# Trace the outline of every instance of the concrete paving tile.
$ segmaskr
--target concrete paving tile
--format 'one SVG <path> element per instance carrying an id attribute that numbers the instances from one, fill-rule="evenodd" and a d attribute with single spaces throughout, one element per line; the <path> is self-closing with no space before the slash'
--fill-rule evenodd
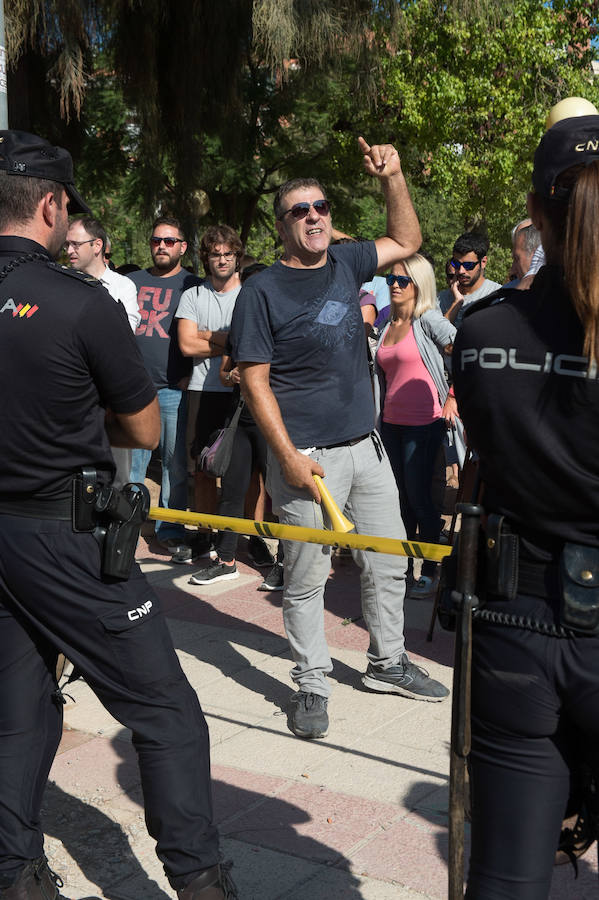
<path id="1" fill-rule="evenodd" d="M 341 745 L 336 753 L 320 759 L 310 760 L 307 770 L 313 779 L 331 789 L 382 802 L 394 803 L 401 809 L 408 811 L 418 802 L 446 783 L 449 763 L 447 759 L 410 748 L 400 748 L 376 738 L 369 738 L 356 742 L 351 748 Z"/>
<path id="2" fill-rule="evenodd" d="M 172 567 L 166 557 L 155 556 L 143 561 L 136 557 L 149 583 L 153 586 L 161 581 L 164 577 L 168 577 Z"/>
<path id="3" fill-rule="evenodd" d="M 335 755 L 337 751 L 324 741 L 306 741 L 298 739 L 287 730 L 285 715 L 273 715 L 270 719 L 265 719 L 256 727 L 235 736 L 218 747 L 214 758 L 218 764 L 247 770 L 251 772 L 263 772 L 266 765 L 269 775 L 284 778 L 299 779 L 303 773 L 308 773 L 320 762 L 328 758 L 331 754 Z"/>
<path id="4" fill-rule="evenodd" d="M 249 665 L 267 665 L 269 657 L 276 657 L 288 653 L 289 647 L 287 639 L 282 637 L 267 630 L 249 630 L 245 628 L 223 628 L 211 626 L 203 632 L 201 646 L 206 654 L 205 659 L 219 664 L 219 654 L 224 643 L 229 645 L 231 652 L 244 653 Z"/>
<path id="5" fill-rule="evenodd" d="M 256 626 L 269 631 L 286 639 L 287 641 L 283 620 L 281 608 L 268 603 L 268 605 L 263 605 L 253 621 Z M 267 597 L 270 595 L 263 595 Z"/>
<path id="6" fill-rule="evenodd" d="M 424 894 L 428 897 L 442 899 L 447 897 L 447 830 L 439 827 L 432 833 L 401 821 L 374 838 L 352 856 L 351 871 L 365 873 L 374 878 L 396 881 Z M 466 858 L 470 850 L 466 849 Z"/>
<path id="7" fill-rule="evenodd" d="M 277 794 L 232 820 L 221 825 L 222 833 L 240 840 L 248 840 L 253 844 L 267 847 L 331 865 L 336 863 L 356 844 L 390 826 L 397 815 L 397 809 L 393 806 L 339 793 L 307 782 L 291 783 L 279 790 Z"/>
<path id="8" fill-rule="evenodd" d="M 243 734 L 248 728 L 258 728 L 263 727 L 265 731 L 269 731 L 269 719 L 273 717 L 272 706 L 267 707 L 267 717 L 260 715 L 250 715 L 245 712 L 225 710 L 221 708 L 212 706 L 208 710 L 204 704 L 204 713 L 208 724 L 212 757 L 213 761 L 218 758 L 220 745 L 239 735 Z"/>
<path id="9" fill-rule="evenodd" d="M 238 579 L 217 582 L 205 585 L 193 585 L 189 583 L 190 576 L 206 566 L 202 564 L 190 567 L 182 566 L 175 566 L 171 581 L 172 586 L 194 596 L 204 596 L 208 598 L 216 598 L 225 595 L 229 596 L 234 592 L 243 591 L 249 587 L 253 588 L 260 576 L 255 572 L 238 567 Z"/>
<path id="10" fill-rule="evenodd" d="M 229 675 L 223 675 L 215 665 L 187 655 L 183 660 L 183 667 L 196 691 L 206 712 L 214 703 L 222 708 L 240 712 L 261 718 L 268 717 L 280 712 L 281 706 L 289 695 L 290 689 L 282 680 L 291 667 L 287 660 L 277 663 L 278 657 L 265 657 L 266 663 L 263 669 L 248 665 L 240 667 Z"/>
<path id="11" fill-rule="evenodd" d="M 211 680 L 219 674 L 230 678 L 245 669 L 254 668 L 260 670 L 261 666 L 271 655 L 251 646 L 255 639 L 267 641 L 269 637 L 249 632 L 245 633 L 246 641 L 242 644 L 228 640 L 228 631 L 219 628 L 211 634 L 205 635 L 190 652 L 178 651 L 179 658 L 183 669 L 188 678 L 193 685 L 207 685 L 207 677 Z"/>
<path id="12" fill-rule="evenodd" d="M 214 704 L 225 709 L 242 712 L 253 715 L 269 717 L 278 713 L 294 689 L 289 678 L 291 664 L 287 656 L 265 656 L 262 668 L 248 666 L 229 677 L 222 676 L 216 668 L 208 665 L 203 676 L 210 679 L 210 691 L 206 690 L 208 683 L 195 684 L 203 704 L 208 709 Z"/>
<path id="13" fill-rule="evenodd" d="M 115 797 L 102 802 L 98 807 L 103 813 L 122 826 L 124 830 L 136 832 L 145 829 L 143 797 L 141 785 L 133 787 L 129 792 L 119 794 Z"/>
<path id="14" fill-rule="evenodd" d="M 111 741 L 98 737 L 55 758 L 49 777 L 64 791 L 75 794 L 80 798 L 86 800 L 95 798 L 99 801 L 112 798 L 138 784 L 140 780 L 136 754 L 132 746 L 125 741 L 113 740 Z"/>
<path id="15" fill-rule="evenodd" d="M 57 755 L 68 751 L 92 739 L 90 734 L 75 730 L 67 725 L 65 724 L 57 753 Z"/>
<path id="16" fill-rule="evenodd" d="M 68 726 L 81 732 L 86 732 L 90 734 L 102 734 L 112 729 L 119 724 L 110 713 L 106 710 L 85 681 L 80 679 L 65 689 L 65 696 L 67 703 L 64 708 L 64 720 Z M 71 695 L 73 702 L 66 695 Z"/>
<path id="17" fill-rule="evenodd" d="M 363 660 L 363 668 L 366 669 L 365 655 L 369 645 L 369 634 L 362 622 L 345 625 L 339 621 L 326 631 L 326 637 L 329 648 L 349 649 L 360 653 Z"/>
<path id="18" fill-rule="evenodd" d="M 196 596 L 184 595 L 192 600 L 168 609 L 167 616 L 182 621 L 187 621 L 210 625 L 214 627 L 233 628 L 267 632 L 268 628 L 262 627 L 261 621 L 271 616 L 276 620 L 280 618 L 280 614 L 254 604 L 249 601 L 231 597 L 224 594 L 216 597 L 201 595 Z M 161 589 L 160 596 L 164 593 Z"/>
<path id="19" fill-rule="evenodd" d="M 448 828 L 449 787 L 448 782 L 444 786 L 415 801 L 412 805 L 412 811 L 403 819 L 406 823 L 414 825 L 418 828 L 430 831 L 440 828 Z M 410 803 L 408 798 L 406 806 Z"/>
<path id="20" fill-rule="evenodd" d="M 175 895 L 171 888 L 165 875 L 161 872 L 162 876 L 159 882 L 155 878 L 151 878 L 144 872 L 119 881 L 116 885 L 110 888 L 107 894 L 102 895 L 109 900 L 161 900 L 172 899 Z"/>
<path id="21" fill-rule="evenodd" d="M 66 887 L 65 894 L 70 897 L 110 896 L 109 887 L 124 878 L 144 873 L 140 863 L 132 849 L 131 835 L 102 811 L 95 802 L 84 801 L 71 790 L 66 791 L 53 782 L 49 782 L 44 797 L 42 815 L 45 837 L 45 848 L 52 868 L 64 879 Z"/>
<path id="22" fill-rule="evenodd" d="M 343 736 L 343 746 L 352 746 L 367 735 L 374 735 L 386 729 L 393 721 L 411 718 L 413 704 L 397 702 L 399 698 L 395 695 L 387 694 L 377 694 L 364 690 L 360 681 L 361 672 L 353 670 L 348 666 L 342 677 L 347 680 L 338 683 L 332 676 L 333 691 L 328 706 L 330 725 L 328 740 L 338 740 Z M 335 659 L 335 667 L 339 672 L 339 661 Z"/>
<path id="23" fill-rule="evenodd" d="M 423 895 L 394 884 L 386 883 L 355 874 L 345 869 L 323 865 L 264 848 L 255 847 L 226 838 L 223 842 L 225 854 L 235 861 L 232 872 L 241 900 L 424 900 Z M 139 900 L 132 896 L 129 900 Z"/>
<path id="24" fill-rule="evenodd" d="M 351 620 L 357 620 L 361 629 L 365 631 L 366 629 L 362 618 L 361 605 L 355 603 L 355 597 L 349 599 L 347 595 L 338 598 L 329 596 L 331 591 L 325 592 L 324 621 L 325 632 Z"/>
<path id="25" fill-rule="evenodd" d="M 196 647 L 206 633 L 210 633 L 213 629 L 213 626 L 205 625 L 195 622 L 184 621 L 171 617 L 167 612 L 166 617 L 167 624 L 175 648 L 189 651 Z"/>
<path id="26" fill-rule="evenodd" d="M 404 714 L 397 716 L 384 725 L 384 737 L 391 743 L 396 743 L 403 746 L 421 749 L 427 752 L 439 751 L 446 748 L 449 753 L 449 747 L 451 724 L 451 703 L 450 698 L 440 703 L 428 703 L 416 701 L 408 701 L 409 705 Z M 448 678 L 441 677 L 442 682 L 447 684 Z M 408 704 L 401 704 L 404 708 Z"/>
<path id="27" fill-rule="evenodd" d="M 588 853 L 578 860 L 578 875 L 577 879 L 572 865 L 565 865 L 554 868 L 550 894 L 548 900 L 596 900 L 598 879 L 596 847 L 592 847 Z"/>
<path id="28" fill-rule="evenodd" d="M 439 629 L 435 631 L 432 642 L 426 641 L 426 630 L 412 629 L 408 627 L 405 631 L 406 646 L 410 655 L 417 663 L 420 659 L 430 661 L 435 661 L 447 667 L 452 667 L 454 658 L 454 634 Z"/>
<path id="29" fill-rule="evenodd" d="M 438 703 L 428 703 L 390 694 L 369 691 L 361 684 L 361 677 L 366 668 L 366 661 L 361 653 L 343 648 L 333 648 L 332 655 L 334 668 L 330 679 L 333 689 L 329 705 L 331 729 L 339 729 L 347 735 L 353 734 L 356 740 L 365 735 L 390 731 L 390 739 L 403 741 L 407 746 L 432 747 L 441 735 L 449 734 L 446 723 L 451 719 L 451 705 L 449 701 Z M 430 674 L 448 686 L 451 686 L 451 671 L 442 666 L 426 660 L 426 667 Z"/>
<path id="30" fill-rule="evenodd" d="M 225 859 L 233 859 L 234 865 L 231 873 L 242 900 L 282 900 L 289 897 L 297 897 L 303 900 L 316 900 L 316 896 L 309 892 L 295 893 L 313 876 L 316 882 L 321 873 L 329 871 L 323 866 L 309 862 L 304 859 L 264 848 L 251 846 L 250 844 L 226 838 L 222 841 Z M 357 900 L 361 895 L 349 892 L 343 900 Z"/>
<path id="31" fill-rule="evenodd" d="M 290 783 L 289 779 L 280 778 L 231 767 L 212 764 L 214 812 L 215 821 L 220 827 L 223 834 L 234 827 L 234 823 L 247 815 L 261 815 L 257 811 L 263 808 L 266 802 L 286 789 Z"/>
<path id="32" fill-rule="evenodd" d="M 424 900 L 423 894 L 402 886 L 396 883 L 390 883 L 360 876 L 356 874 L 338 869 L 321 866 L 318 872 L 283 896 L 285 900 L 351 900 L 399 900 Z"/>

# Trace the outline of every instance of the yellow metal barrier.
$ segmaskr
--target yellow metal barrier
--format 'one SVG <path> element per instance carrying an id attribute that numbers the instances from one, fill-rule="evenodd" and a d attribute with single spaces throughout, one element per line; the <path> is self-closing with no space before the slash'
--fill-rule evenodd
<path id="1" fill-rule="evenodd" d="M 274 523 L 253 521 L 240 518 L 228 517 L 152 507 L 149 513 L 149 519 L 199 526 L 248 535 L 257 535 L 261 537 L 302 541 L 337 547 L 363 550 L 438 561 L 451 553 L 451 546 L 394 539 L 376 536 L 354 534 Z"/>

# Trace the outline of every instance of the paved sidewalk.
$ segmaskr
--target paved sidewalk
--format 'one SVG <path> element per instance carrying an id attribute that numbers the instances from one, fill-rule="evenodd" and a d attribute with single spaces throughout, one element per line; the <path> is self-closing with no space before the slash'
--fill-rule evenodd
<path id="1" fill-rule="evenodd" d="M 360 614 L 357 571 L 351 559 L 336 558 L 327 589 L 325 623 L 334 664 L 330 735 L 323 741 L 302 741 L 289 733 L 281 708 L 292 689 L 289 673 L 291 664 L 282 625 L 281 594 L 256 592 L 263 575 L 240 553 L 239 580 L 195 588 L 187 583 L 194 567 L 170 565 L 167 557 L 151 552 L 142 538 L 138 552 L 150 580 L 160 596 L 183 667 L 200 698 L 210 728 L 216 814 L 226 855 L 235 861 L 234 875 L 242 900 L 409 900 L 446 898 L 447 808 L 451 701 L 428 703 L 365 691 L 360 682 L 368 639 Z M 69 898 L 96 896 L 118 900 L 156 900 L 173 896 L 145 829 L 137 765 L 128 732 L 107 714 L 83 682 L 69 686 L 64 735 L 45 798 L 44 820 L 50 864 L 66 881 L 62 893 Z M 446 685 L 451 686 L 452 637 L 437 629 L 432 643 L 425 642 L 432 600 L 406 600 L 407 646 L 413 659 Z M 580 861 L 577 882 L 569 866 L 556 870 L 552 900 L 597 896 L 595 852 Z"/>

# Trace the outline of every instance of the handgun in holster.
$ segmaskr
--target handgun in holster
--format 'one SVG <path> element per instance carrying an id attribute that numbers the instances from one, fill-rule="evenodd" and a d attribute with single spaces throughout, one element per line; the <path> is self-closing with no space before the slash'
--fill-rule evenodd
<path id="1" fill-rule="evenodd" d="M 101 488 L 96 501 L 96 510 L 99 520 L 95 530 L 102 552 L 102 575 L 125 580 L 129 577 L 139 537 L 141 526 L 147 518 L 150 506 L 150 495 L 145 485 L 137 483 L 129 483 L 119 490 L 107 485 Z"/>
<path id="2" fill-rule="evenodd" d="M 150 506 L 150 494 L 144 484 L 128 483 L 120 490 L 109 484 L 104 485 L 99 482 L 97 472 L 94 467 L 84 467 L 73 478 L 73 507 L 72 518 L 73 530 L 78 533 L 84 532 L 93 533 L 100 547 L 102 556 L 102 575 L 125 580 L 129 577 L 142 523 L 147 519 Z"/>

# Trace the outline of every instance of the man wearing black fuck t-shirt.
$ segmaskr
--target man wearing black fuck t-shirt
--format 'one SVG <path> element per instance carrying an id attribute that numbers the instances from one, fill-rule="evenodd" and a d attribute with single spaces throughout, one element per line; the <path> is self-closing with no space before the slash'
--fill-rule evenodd
<path id="1" fill-rule="evenodd" d="M 281 523 L 323 528 L 323 521 L 314 474 L 324 475 L 333 498 L 363 534 L 405 538 L 397 491 L 391 468 L 374 425 L 374 405 L 364 344 L 364 332 L 358 297 L 360 285 L 418 249 L 421 236 L 396 150 L 390 145 L 370 147 L 360 138 L 366 171 L 380 180 L 388 207 L 388 235 L 376 241 L 329 247 L 332 229 L 329 203 L 316 179 L 296 179 L 280 187 L 274 203 L 277 230 L 284 247 L 283 258 L 243 286 L 234 311 L 231 333 L 232 352 L 242 372 L 242 387 L 255 419 L 270 445 L 267 486 Z M 324 634 L 323 611 L 324 588 L 330 569 L 330 550 L 314 544 L 286 541 L 285 550 L 284 621 L 295 665 L 291 674 L 298 688 L 288 706 L 288 726 L 295 735 L 307 738 L 325 737 L 328 727 L 329 672 L 333 669 Z M 369 664 L 362 681 L 369 689 L 427 700 L 442 700 L 449 691 L 412 663 L 404 650 L 403 615 L 406 564 L 403 558 L 357 550 L 353 555 L 361 569 L 362 609 L 370 635 Z"/>
<path id="2" fill-rule="evenodd" d="M 98 494 L 95 485 L 109 486 L 115 471 L 110 446 L 155 448 L 159 439 L 160 421 L 155 389 L 146 371 L 124 311 L 95 278 L 53 262 L 65 242 L 69 212 L 90 212 L 74 189 L 71 155 L 40 138 L 20 131 L 0 131 L 0 376 L 5 387 L 0 408 L 0 651 L 2 674 L 0 681 L 0 897 L 5 900 L 64 900 L 57 891 L 62 882 L 48 867 L 40 818 L 45 784 L 62 735 L 63 698 L 55 676 L 58 653 L 63 652 L 83 676 L 104 707 L 130 731 L 139 762 L 147 825 L 170 883 L 181 900 L 228 900 L 237 896 L 225 886 L 229 877 L 219 863 L 218 835 L 212 820 L 208 730 L 197 697 L 180 667 L 158 599 L 135 563 L 126 579 L 105 571 L 106 541 L 97 533 L 95 505 L 82 517 L 79 511 Z"/>
<path id="3" fill-rule="evenodd" d="M 162 477 L 159 504 L 162 508 L 187 509 L 188 487 L 186 447 L 187 405 L 186 389 L 191 373 L 191 360 L 185 358 L 180 351 L 175 316 L 182 293 L 189 288 L 200 284 L 200 279 L 184 270 L 180 262 L 188 247 L 177 219 L 162 217 L 154 222 L 149 244 L 154 265 L 148 269 L 134 272 L 128 275 L 137 287 L 141 321 L 136 331 L 136 338 L 147 369 L 157 390 L 161 417 L 161 433 L 160 450 L 162 465 Z M 174 554 L 180 555 L 186 552 L 184 526 L 176 523 L 156 522 L 156 536 Z M 131 480 L 143 483 L 151 455 L 146 449 L 133 450 Z"/>

